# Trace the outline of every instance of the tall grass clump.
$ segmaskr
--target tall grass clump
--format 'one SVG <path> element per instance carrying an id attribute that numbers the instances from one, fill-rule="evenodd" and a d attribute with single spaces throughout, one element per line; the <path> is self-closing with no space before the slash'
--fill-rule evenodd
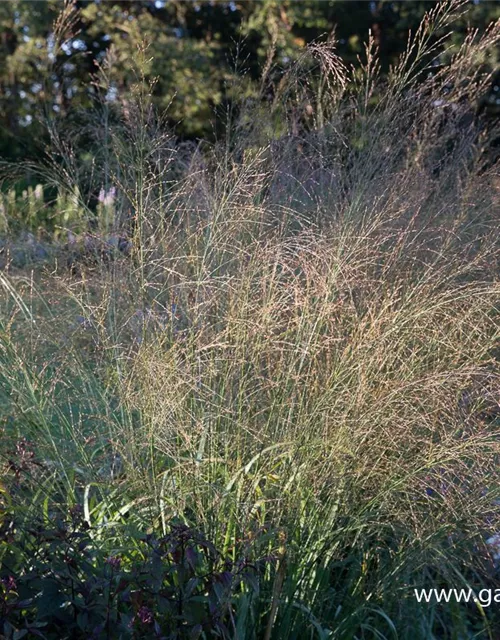
<path id="1" fill-rule="evenodd" d="M 138 73 L 137 102 L 103 101 L 92 127 L 101 151 L 91 176 L 79 175 L 84 184 L 58 182 L 62 193 L 86 194 L 94 187 L 105 190 L 94 216 L 90 200 L 80 205 L 89 215 L 87 232 L 71 238 L 52 270 L 0 274 L 5 295 L 1 306 L 1 403 L 3 418 L 4 512 L 0 524 L 11 537 L 2 549 L 5 579 L 15 565 L 19 580 L 35 563 L 19 551 L 20 537 L 33 535 L 33 521 L 67 517 L 69 509 L 80 508 L 96 563 L 101 554 L 119 555 L 132 565 L 141 556 L 141 536 L 172 536 L 179 524 L 201 533 L 231 566 L 229 592 L 215 589 L 210 612 L 224 600 L 225 626 L 192 623 L 145 615 L 139 598 L 130 600 L 129 609 L 145 626 L 117 636 L 108 625 L 96 637 L 226 637 L 243 639 L 496 638 L 500 629 L 497 612 L 478 603 L 417 604 L 413 588 L 499 588 L 493 551 L 485 542 L 499 531 L 499 245 L 500 179 L 487 147 L 494 133 L 475 108 L 490 79 L 486 62 L 500 38 L 499 22 L 482 34 L 471 33 L 446 64 L 440 64 L 453 21 L 464 9 L 464 2 L 440 2 L 428 13 L 386 81 L 380 76 L 376 48 L 370 39 L 359 68 L 350 69 L 336 56 L 334 42 L 313 44 L 288 71 L 269 69 L 263 83 L 275 83 L 271 104 L 240 106 L 223 143 L 192 146 L 178 144 L 151 108 L 145 79 Z M 244 580 L 234 566 L 255 565 L 256 576 Z M 29 169 L 53 177 L 52 162 Z M 105 64 L 95 82 L 105 89 L 109 70 Z M 197 578 L 202 601 L 212 589 Z"/>

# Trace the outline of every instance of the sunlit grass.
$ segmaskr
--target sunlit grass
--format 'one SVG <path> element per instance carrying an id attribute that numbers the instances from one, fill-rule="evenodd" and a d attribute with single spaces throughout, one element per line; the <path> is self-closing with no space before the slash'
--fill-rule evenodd
<path id="1" fill-rule="evenodd" d="M 497 169 L 483 167 L 478 123 L 460 128 L 461 80 L 469 76 L 469 90 L 479 92 L 487 80 L 474 71 L 473 54 L 499 41 L 498 24 L 430 81 L 416 85 L 416 70 L 433 56 L 425 33 L 445 26 L 461 3 L 441 3 L 430 15 L 374 108 L 368 99 L 377 88 L 372 47 L 362 79 L 353 84 L 329 47 L 312 48 L 324 73 L 321 97 L 300 94 L 298 67 L 281 87 L 275 108 L 284 112 L 299 94 L 321 107 L 322 128 L 261 143 L 257 127 L 236 145 L 178 160 L 170 139 L 148 141 L 149 131 L 158 132 L 147 105 L 138 106 L 135 120 L 118 124 L 115 133 L 116 190 L 104 226 L 92 232 L 108 243 L 105 254 L 81 240 L 58 248 L 57 259 L 30 275 L 14 269 L 1 274 L 0 377 L 5 463 L 16 440 L 30 440 L 41 466 L 27 469 L 26 489 L 10 489 L 24 525 L 42 511 L 47 518 L 79 503 L 102 546 L 114 522 L 112 542 L 133 545 L 133 527 L 165 534 L 174 518 L 201 529 L 220 551 L 236 560 L 247 541 L 275 559 L 261 577 L 261 592 L 243 612 L 237 638 L 495 638 L 495 612 L 421 606 L 412 600 L 412 586 L 497 584 L 485 539 L 498 530 L 499 280 Z M 444 90 L 457 109 L 443 116 L 432 103 Z M 131 250 L 121 251 L 108 240 L 111 232 L 127 238 Z M 134 225 L 124 225 L 129 205 L 135 213 Z M 141 145 L 125 145 L 120 137 L 130 129 L 125 140 L 142 140 Z M 172 183 L 171 166 L 181 175 Z"/>

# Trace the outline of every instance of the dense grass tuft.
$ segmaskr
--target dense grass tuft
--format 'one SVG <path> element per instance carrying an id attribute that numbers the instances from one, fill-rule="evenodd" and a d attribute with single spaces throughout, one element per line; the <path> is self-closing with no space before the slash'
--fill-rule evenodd
<path id="1" fill-rule="evenodd" d="M 60 202 L 72 202 L 73 218 L 56 206 L 53 221 L 58 231 L 43 269 L 6 268 L 0 275 L 4 291 L 0 319 L 3 504 L 2 576 L 20 580 L 33 566 L 25 553 L 35 520 L 67 519 L 70 508 L 80 507 L 94 562 L 120 550 L 130 567 L 141 557 L 139 532 L 168 537 L 181 522 L 210 542 L 227 562 L 239 563 L 251 546 L 258 585 L 233 576 L 228 596 L 204 587 L 199 598 L 224 598 L 224 626 L 195 627 L 200 634 L 241 639 L 496 638 L 500 627 L 493 606 L 417 604 L 413 587 L 498 588 L 498 573 L 485 540 L 499 531 L 498 461 L 500 426 L 499 324 L 500 178 L 487 144 L 494 134 L 474 108 L 490 77 L 481 63 L 500 38 L 499 22 L 482 35 L 472 34 L 447 65 L 436 67 L 438 44 L 464 2 L 440 2 L 429 12 L 385 84 L 379 79 L 377 53 L 370 41 L 362 71 L 348 70 L 336 56 L 333 44 L 315 44 L 281 80 L 267 111 L 249 104 L 232 116 L 227 141 L 209 148 L 178 146 L 149 108 L 147 88 L 138 84 L 137 104 L 105 103 L 94 132 L 105 153 L 95 159 L 100 171 L 55 171 L 53 159 L 31 168 L 60 190 Z M 130 629 L 130 637 L 177 637 L 158 608 L 159 631 Z M 130 600 L 130 613 L 137 616 L 146 599 Z M 96 207 L 92 203 L 95 175 L 101 175 Z M 108 627 L 95 637 L 124 637 Z"/>

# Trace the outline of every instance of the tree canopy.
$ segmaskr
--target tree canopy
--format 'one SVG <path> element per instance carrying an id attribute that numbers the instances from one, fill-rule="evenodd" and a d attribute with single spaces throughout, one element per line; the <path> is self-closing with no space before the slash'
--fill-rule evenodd
<path id="1" fill-rule="evenodd" d="M 386 72 L 405 46 L 410 31 L 415 30 L 425 11 L 436 3 L 419 0 L 378 0 L 373 2 L 337 0 L 263 0 L 254 2 L 217 0 L 184 2 L 179 0 L 78 0 L 74 3 L 77 13 L 61 15 L 62 0 L 13 0 L 0 4 L 0 155 L 12 159 L 26 157 L 34 152 L 43 135 L 40 119 L 74 118 L 90 107 L 97 94 L 104 89 L 109 100 L 118 92 L 125 96 L 140 74 L 143 80 L 154 81 L 152 100 L 162 110 L 166 109 L 169 122 L 181 138 L 210 138 L 224 119 L 225 111 L 234 98 L 263 98 L 263 77 L 272 68 L 274 74 L 284 69 L 299 56 L 308 43 L 334 37 L 339 55 L 348 64 L 357 65 L 370 29 L 379 50 L 382 72 Z M 490 22 L 500 17 L 500 4 L 481 0 L 473 0 L 455 27 L 451 37 L 452 47 L 458 47 L 470 27 L 484 30 Z M 495 82 L 487 99 L 492 113 L 499 111 L 500 91 Z M 106 72 L 106 88 L 95 82 L 96 70 L 107 59 L 112 61 Z M 497 52 L 497 57 L 479 62 L 498 68 L 500 58 Z M 143 50 L 142 65 L 137 64 Z"/>

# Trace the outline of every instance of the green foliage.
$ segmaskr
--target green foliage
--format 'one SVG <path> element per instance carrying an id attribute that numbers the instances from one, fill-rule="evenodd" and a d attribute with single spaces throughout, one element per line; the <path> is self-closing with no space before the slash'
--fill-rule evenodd
<path id="1" fill-rule="evenodd" d="M 77 192 L 70 195 L 59 193 L 53 198 L 53 191 L 49 188 L 44 188 L 42 184 L 38 184 L 34 187 L 29 186 L 19 193 L 12 189 L 5 193 L 0 193 L 0 229 L 3 234 L 15 235 L 22 231 L 28 230 L 33 232 L 42 231 L 53 234 L 57 237 L 60 230 L 69 228 L 78 229 L 85 218 L 86 212 L 80 206 Z M 105 215 L 106 207 L 102 204 L 97 215 Z"/>
<path id="2" fill-rule="evenodd" d="M 222 557 L 203 535 L 181 524 L 171 524 L 167 535 L 160 538 L 150 535 L 135 535 L 132 547 L 117 549 L 108 557 L 103 544 L 96 544 L 94 532 L 83 519 L 83 514 L 75 507 L 70 521 L 52 521 L 31 522 L 29 532 L 10 534 L 8 543 L 2 547 L 2 575 L 0 579 L 0 626 L 4 638 L 9 640 L 37 636 L 49 639 L 76 638 L 152 638 L 187 640 L 203 637 L 232 638 L 235 627 L 234 617 L 243 626 L 249 623 L 252 600 L 258 593 L 259 576 L 267 564 L 244 556 L 236 562 Z M 120 544 L 127 544 L 127 538 L 122 534 Z"/>
<path id="3" fill-rule="evenodd" d="M 135 2 L 81 0 L 68 6 L 63 20 L 57 17 L 62 5 L 58 0 L 16 0 L 2 3 L 0 10 L 0 26 L 3 36 L 0 46 L 0 120 L 2 127 L 0 154 L 9 158 L 36 157 L 46 136 L 42 123 L 67 120 L 78 126 L 82 113 L 90 108 L 101 92 L 92 80 L 104 57 L 112 52 L 114 62 L 107 92 L 109 101 L 119 92 L 125 98 L 138 79 L 135 59 L 138 48 L 147 44 L 148 63 L 142 71 L 148 81 L 155 80 L 153 97 L 156 108 L 168 109 L 169 122 L 183 138 L 211 137 L 227 124 L 228 108 L 244 95 L 255 100 L 267 100 L 269 88 L 264 81 L 273 63 L 275 81 L 303 54 L 306 44 L 325 40 L 334 33 L 339 53 L 347 63 L 358 66 L 370 28 L 380 52 L 381 68 L 385 74 L 405 47 L 409 31 L 415 31 L 425 10 L 435 3 L 420 1 L 389 2 L 385 0 L 374 2 L 305 0 L 300 2 L 228 2 L 220 0 L 208 2 Z M 453 30 L 453 46 L 458 48 L 465 38 L 467 25 L 484 29 L 498 17 L 498 7 L 492 2 L 483 1 L 473 5 Z M 487 93 L 493 109 L 497 98 L 491 87 Z M 494 69 L 499 60 L 493 53 L 488 62 Z"/>

